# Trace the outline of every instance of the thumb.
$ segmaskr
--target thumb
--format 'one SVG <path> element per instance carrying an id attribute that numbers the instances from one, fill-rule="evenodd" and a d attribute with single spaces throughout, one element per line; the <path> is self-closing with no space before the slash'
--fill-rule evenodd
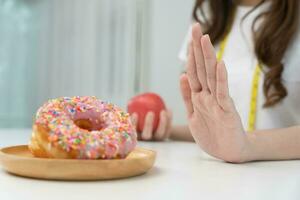
<path id="1" fill-rule="evenodd" d="M 131 120 L 132 124 L 136 129 L 138 122 L 138 117 L 137 113 L 132 113 L 131 116 Z"/>

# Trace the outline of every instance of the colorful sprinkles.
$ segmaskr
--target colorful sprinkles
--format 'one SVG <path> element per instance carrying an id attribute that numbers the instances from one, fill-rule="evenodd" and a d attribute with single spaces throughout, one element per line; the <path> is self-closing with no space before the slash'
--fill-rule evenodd
<path id="1" fill-rule="evenodd" d="M 113 104 L 102 101 L 95 97 L 83 96 L 84 97 L 76 96 L 74 97 L 63 97 L 50 100 L 41 107 L 37 112 L 34 124 L 36 126 L 42 126 L 49 129 L 48 135 L 48 139 L 50 147 L 59 145 L 64 151 L 68 152 L 75 151 L 78 159 L 101 159 L 124 158 L 136 145 L 137 139 L 135 129 L 131 123 L 129 115 Z M 76 124 L 76 120 L 82 120 L 82 119 L 89 122 L 93 129 L 89 130 L 81 127 Z"/>

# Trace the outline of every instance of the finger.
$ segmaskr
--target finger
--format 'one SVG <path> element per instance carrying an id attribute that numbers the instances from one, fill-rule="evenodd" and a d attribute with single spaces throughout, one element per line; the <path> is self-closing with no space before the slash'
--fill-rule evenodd
<path id="1" fill-rule="evenodd" d="M 188 80 L 188 78 L 186 74 L 182 74 L 180 78 L 180 84 L 181 92 L 186 108 L 188 116 L 190 116 L 192 115 L 194 111 L 193 106 L 191 95 L 191 89 L 190 84 Z"/>
<path id="2" fill-rule="evenodd" d="M 132 113 L 130 117 L 131 121 L 131 122 L 137 133 L 138 139 L 139 141 L 141 138 L 141 136 L 139 132 L 137 131 L 138 127 L 137 128 L 138 124 L 138 114 L 136 113 Z"/>
<path id="3" fill-rule="evenodd" d="M 166 133 L 167 124 L 168 120 L 167 117 L 168 119 L 167 112 L 164 110 L 163 109 L 160 113 L 160 118 L 158 127 L 154 135 L 154 139 L 157 140 L 161 140 L 165 137 L 164 136 Z"/>
<path id="4" fill-rule="evenodd" d="M 193 25 L 192 33 L 193 41 L 194 56 L 195 56 L 196 67 L 198 79 L 201 85 L 203 91 L 204 90 L 208 90 L 207 80 L 206 79 L 206 75 L 205 64 L 202 50 L 201 43 L 201 39 L 203 35 L 201 29 L 200 25 L 201 24 L 197 23 Z"/>
<path id="5" fill-rule="evenodd" d="M 201 85 L 198 79 L 196 67 L 194 52 L 193 47 L 193 43 L 191 42 L 189 46 L 189 52 L 187 66 L 187 74 L 189 78 L 189 81 L 191 86 L 191 90 L 194 92 L 200 92 L 201 90 Z"/>
<path id="6" fill-rule="evenodd" d="M 215 95 L 216 93 L 216 67 L 217 63 L 216 54 L 213 46 L 208 35 L 204 35 L 201 39 L 201 44 L 204 58 L 206 74 L 207 81 L 208 87 L 212 94 Z"/>
<path id="7" fill-rule="evenodd" d="M 228 81 L 226 68 L 223 60 L 222 62 L 218 62 L 217 67 L 217 71 L 216 94 L 217 101 L 220 106 L 226 111 L 230 111 L 231 107 L 231 101 L 229 95 Z"/>
<path id="8" fill-rule="evenodd" d="M 141 136 L 142 139 L 145 140 L 150 140 L 152 137 L 153 127 L 154 117 L 154 113 L 152 112 L 148 112 L 146 115 L 145 119 L 144 126 Z"/>
<path id="9" fill-rule="evenodd" d="M 167 117 L 168 121 L 167 122 L 167 126 L 166 131 L 165 138 L 169 138 L 171 133 L 172 123 L 173 115 L 172 111 L 168 109 L 167 112 Z"/>
<path id="10" fill-rule="evenodd" d="M 138 122 L 138 117 L 137 113 L 132 113 L 131 116 L 131 120 L 132 124 L 136 129 Z"/>

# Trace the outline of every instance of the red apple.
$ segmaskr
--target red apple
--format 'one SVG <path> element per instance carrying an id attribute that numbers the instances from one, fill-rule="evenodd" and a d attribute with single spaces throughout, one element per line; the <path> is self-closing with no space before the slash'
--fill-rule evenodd
<path id="1" fill-rule="evenodd" d="M 135 113 L 137 113 L 138 117 L 137 131 L 141 133 L 144 127 L 144 123 L 146 114 L 151 111 L 153 112 L 155 116 L 154 115 L 153 131 L 156 131 L 157 128 L 159 123 L 159 119 L 160 113 L 161 111 L 166 109 L 165 104 L 162 98 L 158 95 L 154 93 L 145 93 L 134 97 L 130 100 L 128 104 L 127 109 L 130 114 Z"/>

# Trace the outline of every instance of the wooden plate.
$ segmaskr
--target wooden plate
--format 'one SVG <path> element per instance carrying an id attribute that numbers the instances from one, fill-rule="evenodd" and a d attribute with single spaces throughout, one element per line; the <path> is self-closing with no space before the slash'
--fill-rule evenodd
<path id="1" fill-rule="evenodd" d="M 137 148 L 124 159 L 104 160 L 87 160 L 65 159 L 59 159 L 37 158 L 33 157 L 29 150 L 27 145 L 22 145 L 20 146 L 15 146 L 4 148 L 0 150 L 0 163 L 6 171 L 16 175 L 41 179 L 66 180 L 96 180 L 113 179 L 124 178 L 144 174 L 150 169 L 151 169 L 155 161 L 156 153 L 153 151 L 141 148 Z"/>

